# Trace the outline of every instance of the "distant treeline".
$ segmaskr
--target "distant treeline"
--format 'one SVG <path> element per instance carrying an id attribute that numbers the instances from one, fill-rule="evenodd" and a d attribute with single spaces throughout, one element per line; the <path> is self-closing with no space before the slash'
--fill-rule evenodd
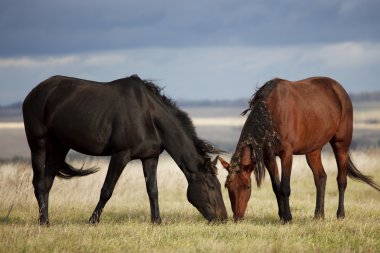
<path id="1" fill-rule="evenodd" d="M 181 106 L 191 107 L 204 106 L 213 106 L 215 107 L 220 106 L 227 107 L 225 106 L 246 107 L 248 104 L 249 98 L 244 99 L 242 97 L 241 99 L 229 100 L 181 100 L 177 102 Z M 369 92 L 357 93 L 349 94 L 350 97 L 353 103 L 372 102 L 380 102 L 380 91 L 378 92 Z"/>
<path id="2" fill-rule="evenodd" d="M 18 102 L 9 105 L 5 105 L 5 106 L 0 105 L 0 116 L 13 115 L 21 115 L 22 107 L 22 102 Z"/>
<path id="3" fill-rule="evenodd" d="M 220 106 L 227 107 L 225 106 L 242 107 L 246 107 L 250 98 L 242 98 L 238 99 L 228 100 L 229 99 L 221 100 L 181 100 L 177 101 L 179 106 L 193 107 L 202 106 L 208 107 L 209 106 L 215 107 Z M 369 92 L 357 93 L 349 94 L 351 98 L 354 103 L 367 102 L 380 102 L 380 91 L 378 92 Z M 21 112 L 22 102 L 18 102 L 7 105 L 0 105 L 0 113 L 15 112 Z"/>
<path id="4" fill-rule="evenodd" d="M 8 105 L 0 105 L 0 110 L 10 109 L 14 109 L 17 110 L 17 109 L 21 110 L 22 106 L 22 102 L 15 102 L 17 103 L 13 103 Z"/>
<path id="5" fill-rule="evenodd" d="M 220 106 L 225 107 L 246 107 L 248 104 L 249 99 L 236 99 L 234 100 L 179 100 L 178 103 L 179 106 L 190 107 L 216 107 Z"/>
<path id="6" fill-rule="evenodd" d="M 351 99 L 354 103 L 367 102 L 380 102 L 380 92 L 362 92 L 364 93 L 359 93 L 349 94 Z"/>

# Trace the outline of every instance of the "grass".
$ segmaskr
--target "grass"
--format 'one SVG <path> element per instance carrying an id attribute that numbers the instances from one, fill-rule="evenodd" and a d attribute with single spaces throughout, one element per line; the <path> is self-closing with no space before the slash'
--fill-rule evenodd
<path id="1" fill-rule="evenodd" d="M 260 190 L 254 187 L 247 211 L 245 220 L 237 224 L 231 221 L 226 224 L 209 225 L 186 199 L 186 179 L 170 158 L 163 156 L 159 164 L 158 182 L 160 207 L 163 225 L 150 225 L 149 201 L 146 193 L 144 179 L 140 162 L 133 162 L 128 165 L 118 183 L 111 199 L 106 206 L 98 226 L 87 225 L 87 221 L 97 202 L 106 171 L 107 160 L 87 160 L 85 166 L 98 165 L 103 169 L 96 174 L 81 179 L 63 180 L 55 180 L 50 197 L 50 227 L 37 226 L 37 206 L 31 182 L 32 172 L 29 164 L 24 162 L 8 162 L 0 165 L 0 252 L 244 252 L 248 251 L 267 252 L 380 252 L 380 193 L 361 183 L 349 180 L 346 195 L 346 218 L 338 221 L 335 217 L 338 200 L 336 181 L 336 166 L 332 155 L 324 154 L 324 163 L 328 176 L 325 204 L 325 220 L 314 220 L 315 190 L 311 172 L 306 165 L 304 157 L 295 157 L 291 185 L 292 189 L 291 204 L 293 215 L 293 223 L 286 225 L 281 225 L 278 219 L 276 202 L 268 177 Z M 379 158 L 380 150 L 354 151 L 352 157 L 361 171 L 375 177 L 376 181 L 380 182 Z M 232 216 L 227 191 L 223 187 L 223 194 L 229 215 Z M 224 184 L 226 172 L 220 169 L 219 174 L 220 181 Z M 79 168 L 83 162 L 70 161 L 69 162 Z"/>

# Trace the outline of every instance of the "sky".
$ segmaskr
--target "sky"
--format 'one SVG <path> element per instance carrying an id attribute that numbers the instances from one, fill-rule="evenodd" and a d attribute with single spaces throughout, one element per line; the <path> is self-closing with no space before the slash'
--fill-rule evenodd
<path id="1" fill-rule="evenodd" d="M 111 0 L 107 1 L 93 0 L 32 0 L 1 0 L 0 5 L 0 105 L 22 101 L 32 88 L 52 75 L 64 75 L 105 82 L 135 74 L 150 80 L 165 88 L 164 93 L 176 100 L 213 100 L 249 98 L 258 86 L 275 77 L 291 80 L 298 80 L 312 76 L 329 76 L 337 80 L 351 93 L 380 91 L 379 73 L 380 69 L 380 0 L 316 0 L 312 1 L 298 0 L 194 0 L 190 1 L 174 0 Z"/>

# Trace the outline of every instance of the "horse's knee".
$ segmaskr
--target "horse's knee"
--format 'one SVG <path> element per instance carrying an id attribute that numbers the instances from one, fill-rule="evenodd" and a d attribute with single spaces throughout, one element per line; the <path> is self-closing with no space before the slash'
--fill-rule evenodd
<path id="1" fill-rule="evenodd" d="M 156 189 L 148 189 L 148 193 L 150 197 L 154 198 L 158 198 L 158 190 Z"/>
<path id="2" fill-rule="evenodd" d="M 280 192 L 282 196 L 287 197 L 289 197 L 291 193 L 291 191 L 290 184 L 288 183 L 284 183 L 282 184 L 281 184 L 280 188 Z"/>
<path id="3" fill-rule="evenodd" d="M 347 178 L 345 177 L 346 178 L 337 177 L 337 182 L 339 190 L 340 189 L 345 190 L 347 186 Z"/>
<path id="4" fill-rule="evenodd" d="M 318 172 L 319 179 L 322 181 L 326 181 L 327 179 L 327 174 L 323 171 L 319 173 Z"/>
<path id="5" fill-rule="evenodd" d="M 46 187 L 45 186 L 46 184 L 44 179 L 39 177 L 34 176 L 32 182 L 34 187 L 35 193 L 40 193 L 45 192 Z"/>

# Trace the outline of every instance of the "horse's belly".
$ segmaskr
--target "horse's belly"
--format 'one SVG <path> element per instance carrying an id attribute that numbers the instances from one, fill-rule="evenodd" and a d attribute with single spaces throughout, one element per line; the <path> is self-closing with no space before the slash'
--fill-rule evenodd
<path id="1" fill-rule="evenodd" d="M 292 145 L 293 153 L 296 154 L 306 154 L 315 150 L 320 149 L 330 141 L 333 137 L 336 131 L 337 127 L 335 124 L 326 124 L 325 127 L 317 129 L 310 129 L 312 130 L 297 133 L 293 140 L 291 141 Z"/>
<path id="2" fill-rule="evenodd" d="M 89 126 L 76 126 L 72 125 L 64 128 L 58 127 L 53 127 L 50 132 L 50 136 L 51 135 L 62 144 L 69 148 L 81 153 L 89 155 L 107 155 L 109 150 L 111 149 L 110 140 L 111 130 L 107 128 L 97 128 Z"/>
<path id="3" fill-rule="evenodd" d="M 93 138 L 87 136 L 83 136 L 79 138 L 72 138 L 72 136 L 64 138 L 61 136 L 59 137 L 58 137 L 62 143 L 71 149 L 84 154 L 97 156 L 100 155 L 109 155 L 111 149 L 112 149 L 108 143 L 106 141 Z"/>

